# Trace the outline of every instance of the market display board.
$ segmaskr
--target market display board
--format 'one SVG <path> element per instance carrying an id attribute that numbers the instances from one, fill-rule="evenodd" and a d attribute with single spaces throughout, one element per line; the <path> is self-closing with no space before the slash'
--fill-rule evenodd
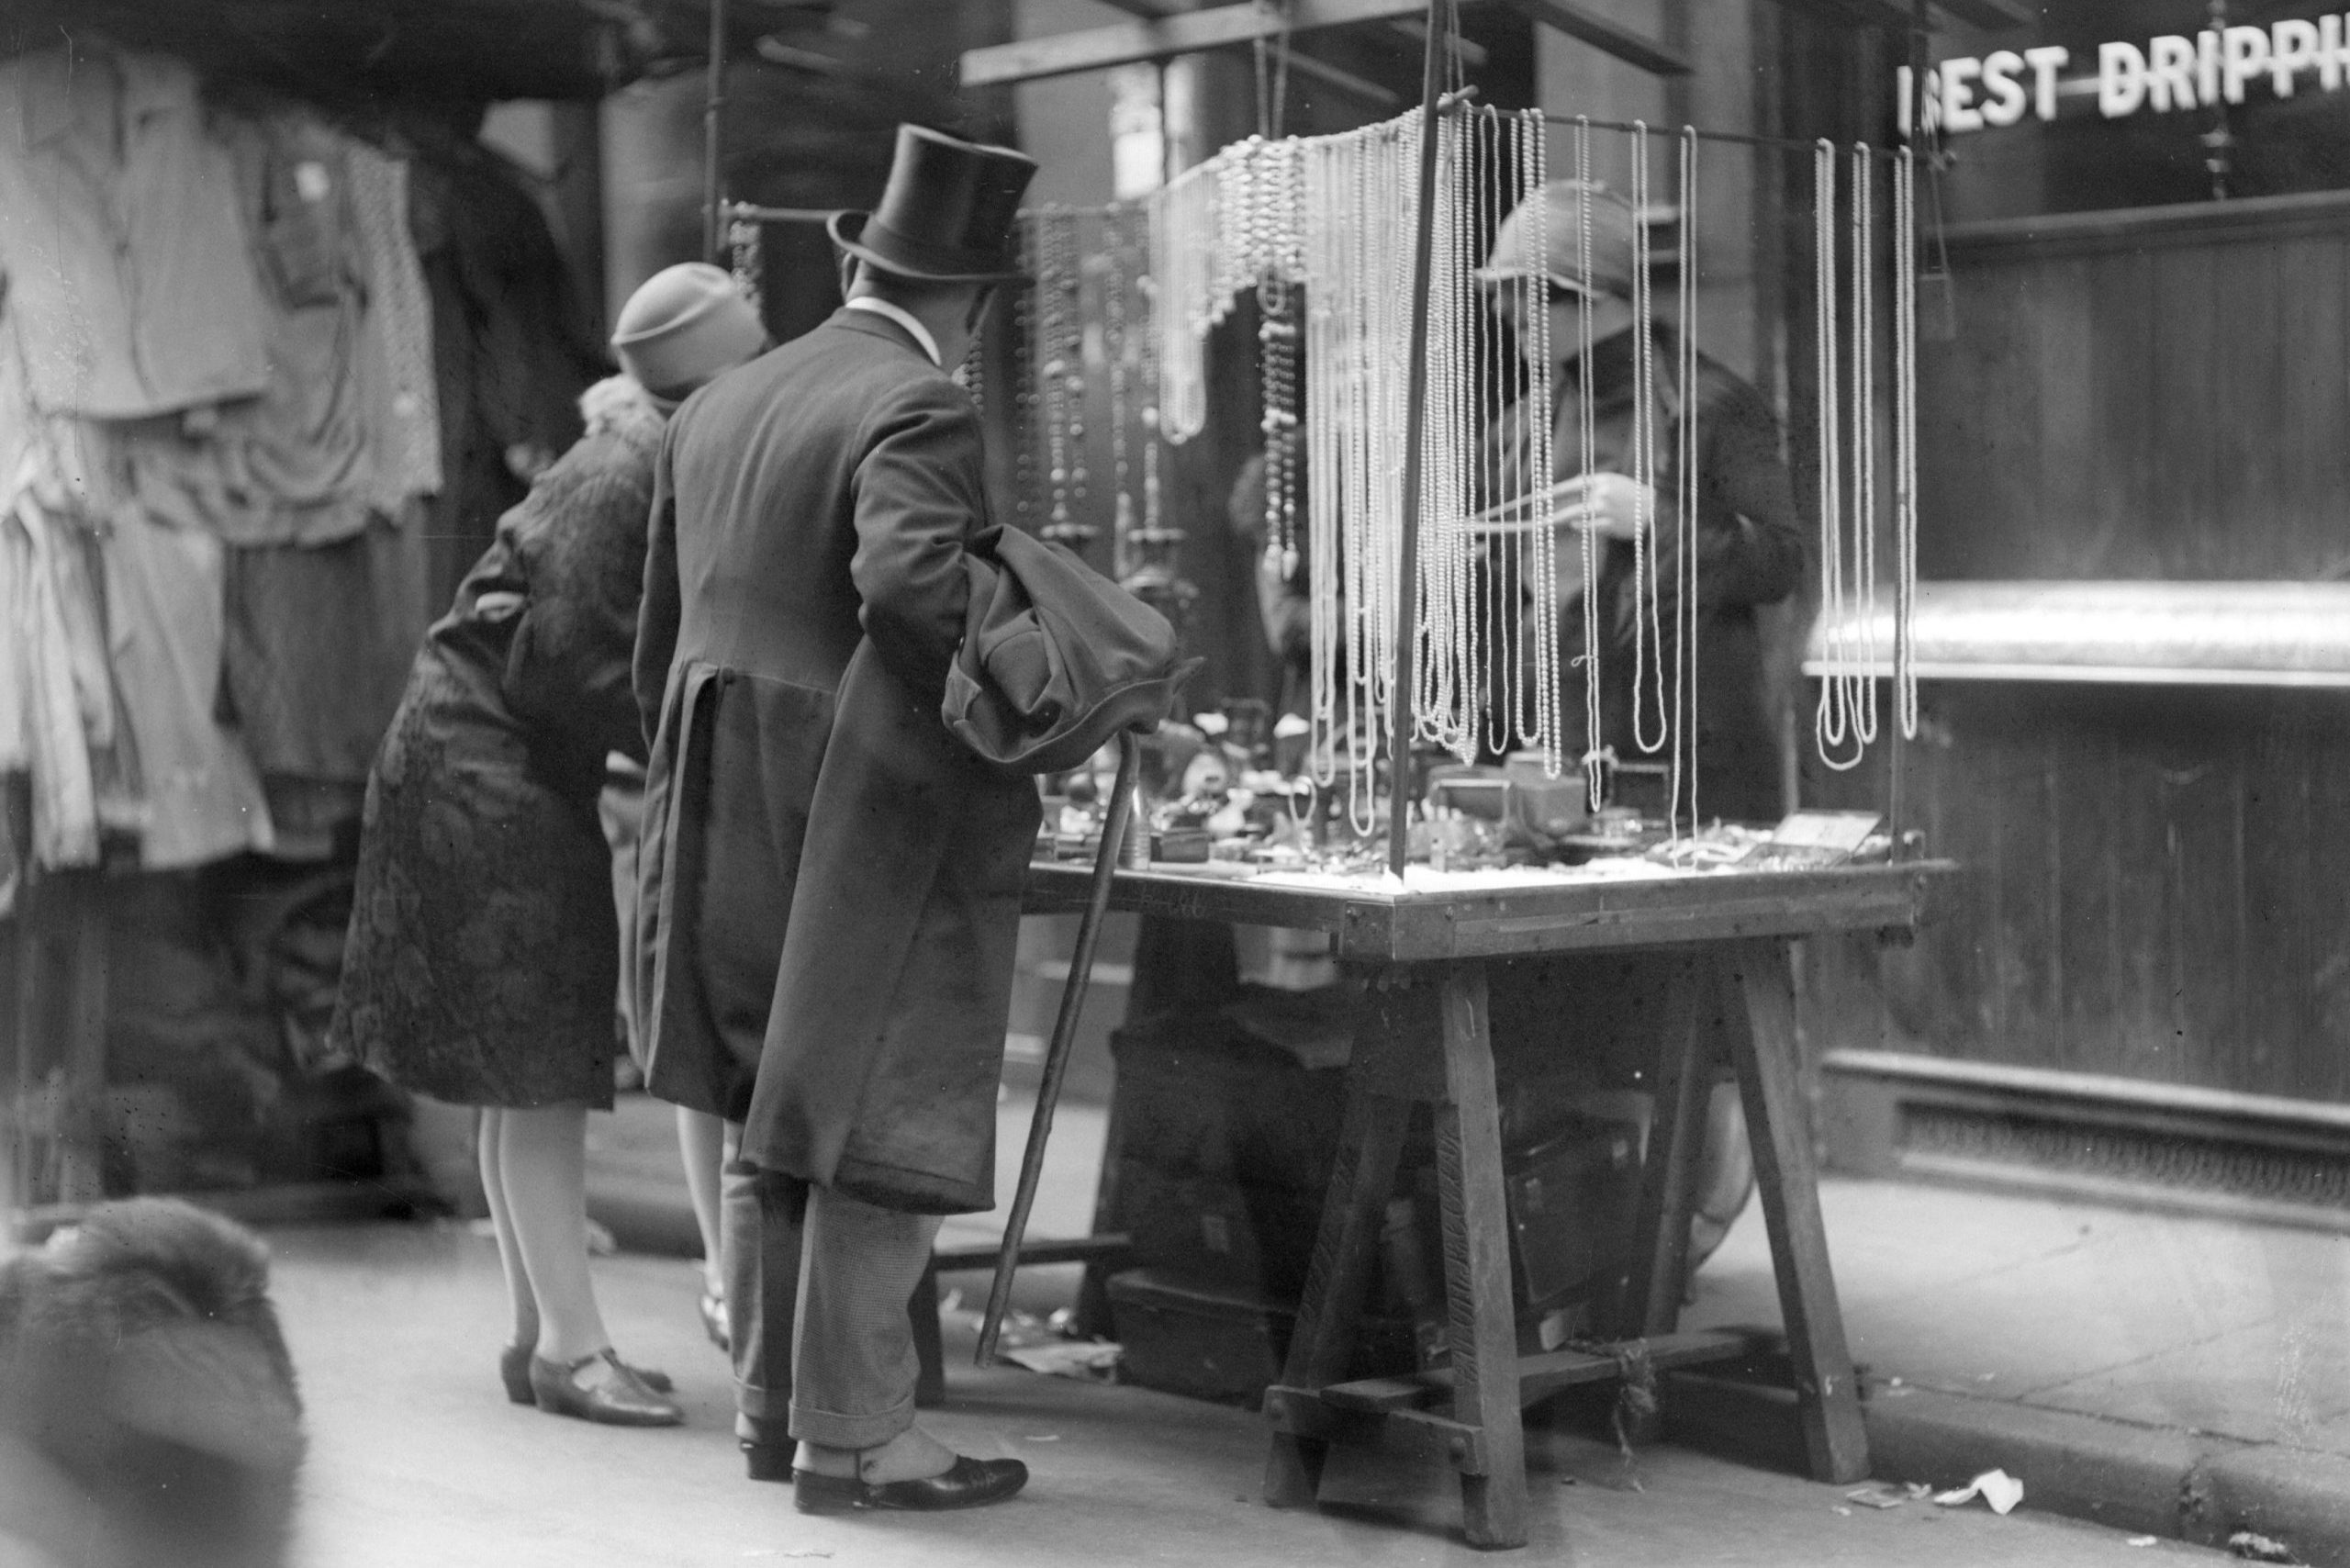
<path id="1" fill-rule="evenodd" d="M 1740 1087 L 1792 1360 L 1809 1473 L 1842 1482 L 1866 1474 L 1866 1445 L 1822 1226 L 1796 1030 L 1787 944 L 1797 935 L 1916 930 L 1956 869 L 1944 861 L 1772 871 L 1676 870 L 1630 859 L 1571 868 L 1341 875 L 1222 869 L 1120 871 L 1111 888 L 1113 908 L 1219 923 L 1280 925 L 1326 932 L 1354 989 L 1356 1023 L 1339 1148 L 1282 1377 L 1264 1398 L 1272 1430 L 1265 1497 L 1276 1506 L 1312 1505 L 1329 1446 L 1382 1440 L 1437 1458 L 1459 1473 L 1470 1544 L 1505 1549 L 1527 1540 L 1522 1407 L 1567 1388 L 1750 1354 L 1748 1336 L 1676 1332 L 1702 1114 L 1707 1003 L 1714 1003 Z M 1487 1015 L 1488 962 L 1512 957 L 1660 947 L 1695 949 L 1706 979 L 1673 998 L 1660 1046 L 1655 1103 L 1629 1269 L 1608 1338 L 1521 1358 L 1515 1327 L 1494 1042 Z M 1448 1365 L 1416 1376 L 1343 1381 L 1414 1106 L 1434 1114 L 1449 1330 Z M 1083 906 L 1090 873 L 1080 865 L 1035 864 L 1028 876 L 1027 912 L 1059 913 Z"/>

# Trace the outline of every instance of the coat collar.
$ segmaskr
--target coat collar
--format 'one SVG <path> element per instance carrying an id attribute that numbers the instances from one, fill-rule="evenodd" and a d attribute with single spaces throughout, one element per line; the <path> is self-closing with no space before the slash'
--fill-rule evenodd
<path id="1" fill-rule="evenodd" d="M 853 309 L 844 305 L 828 319 L 825 325 L 843 329 L 901 347 L 926 364 L 934 363 L 912 335 L 898 323 L 880 314 L 867 309 Z"/>
<path id="2" fill-rule="evenodd" d="M 867 295 L 856 297 L 845 303 L 845 309 L 879 316 L 897 324 L 908 333 L 935 366 L 944 370 L 944 362 L 935 337 L 919 319 L 896 303 L 877 296 Z"/>

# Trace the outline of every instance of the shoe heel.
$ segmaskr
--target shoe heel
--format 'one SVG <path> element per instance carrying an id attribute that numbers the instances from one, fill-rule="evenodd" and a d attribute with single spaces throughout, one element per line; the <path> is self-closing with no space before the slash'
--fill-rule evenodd
<path id="1" fill-rule="evenodd" d="M 532 1406 L 538 1402 L 531 1379 L 530 1365 L 535 1347 L 510 1343 L 502 1349 L 499 1364 L 500 1375 L 508 1399 L 515 1405 Z"/>
<path id="2" fill-rule="evenodd" d="M 793 1472 L 794 1505 L 797 1511 L 805 1514 L 834 1514 L 851 1511 L 865 1505 L 866 1484 L 854 1477 L 836 1477 L 800 1470 Z"/>

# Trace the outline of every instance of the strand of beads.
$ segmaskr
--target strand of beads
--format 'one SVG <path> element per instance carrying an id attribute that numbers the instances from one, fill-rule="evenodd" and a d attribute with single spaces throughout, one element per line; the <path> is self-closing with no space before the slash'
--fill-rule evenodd
<path id="1" fill-rule="evenodd" d="M 1075 214 L 1049 207 L 1042 214 L 1042 261 L 1037 279 L 1045 362 L 1042 370 L 1051 492 L 1050 510 L 1041 537 L 1081 548 L 1097 532 L 1081 515 L 1085 494 L 1081 291 L 1082 276 L 1078 263 Z"/>
<path id="2" fill-rule="evenodd" d="M 1038 458 L 1040 396 L 1035 373 L 1040 357 L 1035 353 L 1035 334 L 1038 329 L 1034 288 L 1013 289 L 1007 322 L 1015 520 L 1023 529 L 1034 531 L 1041 507 Z M 1039 218 L 1032 213 L 1019 227 L 1022 269 L 1033 274 L 1041 268 L 1041 248 L 1037 237 Z"/>
<path id="3" fill-rule="evenodd" d="M 1580 760 L 1585 773 L 1588 804 L 1595 812 L 1605 803 L 1606 747 L 1604 741 L 1599 676 L 1600 634 L 1599 554 L 1595 511 L 1587 487 L 1578 501 L 1577 529 L 1583 577 L 1582 610 L 1585 689 L 1585 749 Z M 1579 269 L 1577 376 L 1579 475 L 1591 475 L 1596 450 L 1595 409 L 1590 383 L 1595 334 L 1592 307 L 1596 289 L 1592 237 L 1593 200 L 1590 124 L 1587 117 L 1577 117 L 1574 144 L 1578 204 L 1578 263 Z"/>
<path id="4" fill-rule="evenodd" d="M 1917 532 L 1919 517 L 1917 413 L 1917 239 L 1915 224 L 1915 155 L 1912 147 L 1903 146 L 1894 165 L 1895 396 L 1896 552 L 1895 701 L 1901 735 L 1915 740 L 1919 718 L 1912 624 L 1918 576 Z"/>
<path id="5" fill-rule="evenodd" d="M 1522 319 L 1530 321 L 1535 334 L 1534 351 L 1527 363 L 1523 400 L 1529 411 L 1534 451 L 1530 467 L 1536 490 L 1542 498 L 1534 519 L 1531 592 L 1536 605 L 1531 660 L 1535 669 L 1537 734 L 1526 738 L 1542 751 L 1545 776 L 1557 778 L 1564 767 L 1564 674 L 1556 505 L 1549 487 L 1554 476 L 1555 352 L 1551 338 L 1548 276 L 1528 274 L 1518 279 Z M 1549 257 L 1548 124 L 1539 110 L 1521 112 L 1518 203 L 1531 202 L 1529 244 L 1532 255 Z"/>
<path id="6" fill-rule="evenodd" d="M 1634 524 L 1632 542 L 1634 582 L 1632 715 L 1633 743 L 1645 755 L 1662 750 L 1671 739 L 1665 685 L 1657 532 L 1657 416 L 1654 361 L 1655 319 L 1652 284 L 1649 131 L 1644 122 L 1634 121 L 1630 198 L 1634 213 L 1632 273 L 1634 318 L 1632 331 L 1634 357 L 1632 459 Z M 1652 737 L 1644 720 L 1652 685 L 1657 729 Z"/>
<path id="7" fill-rule="evenodd" d="M 1676 378 L 1680 392 L 1676 454 L 1676 534 L 1674 687 L 1675 745 L 1673 751 L 1670 811 L 1676 834 L 1684 786 L 1692 833 L 1699 826 L 1695 757 L 1698 623 L 1697 569 L 1698 510 L 1700 499 L 1696 335 L 1698 308 L 1696 237 L 1697 136 L 1693 127 L 1684 126 L 1680 141 L 1679 185 L 1677 356 Z"/>
<path id="8" fill-rule="evenodd" d="M 1129 210 L 1114 207 L 1102 219 L 1104 268 L 1103 280 L 1103 346 L 1107 367 L 1113 497 L 1112 543 L 1113 577 L 1123 577 L 1133 568 L 1128 557 L 1136 521 L 1129 450 L 1128 296 L 1130 286 Z"/>
<path id="9" fill-rule="evenodd" d="M 1836 153 L 1833 144 L 1823 138 L 1816 144 L 1814 159 L 1815 364 L 1818 451 L 1820 606 L 1826 666 L 1815 715 L 1815 744 L 1823 764 L 1840 772 L 1857 766 L 1862 757 L 1855 736 L 1850 756 L 1837 756 L 1852 726 L 1848 672 L 1852 665 L 1845 613 L 1841 439 L 1842 414 L 1837 341 L 1838 304 L 1836 209 Z"/>
<path id="10" fill-rule="evenodd" d="M 1874 264 L 1873 159 L 1866 143 L 1855 143 L 1851 153 L 1851 271 L 1852 293 L 1851 442 L 1853 469 L 1852 493 L 1854 542 L 1852 580 L 1858 613 L 1862 666 L 1852 681 L 1853 734 L 1860 745 L 1874 744 L 1877 734 L 1877 689 L 1873 672 L 1875 663 L 1875 543 L 1877 506 L 1876 445 L 1874 436 L 1875 375 Z"/>

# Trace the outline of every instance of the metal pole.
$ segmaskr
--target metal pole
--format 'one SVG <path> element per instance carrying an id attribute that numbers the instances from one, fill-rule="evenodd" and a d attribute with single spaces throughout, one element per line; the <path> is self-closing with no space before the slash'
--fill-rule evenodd
<path id="1" fill-rule="evenodd" d="M 1887 725 L 1887 834 L 1891 858 L 1897 862 L 1906 857 L 1904 843 L 1907 811 L 1907 759 L 1899 711 L 1901 687 L 1897 667 L 1895 679 L 1888 683 L 1894 712 Z M 1927 66 L 1930 26 L 1927 0 L 1913 0 L 1911 25 L 1908 31 L 1909 101 L 1899 107 L 1908 125 L 1910 144 L 1915 148 L 1923 144 L 1922 85 Z M 1915 256 L 1892 258 L 1895 268 L 1914 265 Z M 1907 609 L 1897 588 L 1897 617 Z M 1896 625 L 1897 646 L 1901 630 Z M 1896 398 L 1902 397 L 1897 385 Z"/>
<path id="2" fill-rule="evenodd" d="M 1427 337 L 1437 166 L 1447 0 L 1429 0 L 1424 56 L 1422 134 L 1405 420 L 1397 637 L 1392 711 L 1390 870 L 1400 880 L 1407 862 L 1410 753 L 1414 728 L 1418 584 L 1416 553 L 1420 525 L 1420 494 L 1427 418 Z"/>
<path id="3" fill-rule="evenodd" d="M 722 125 L 728 50 L 726 23 L 728 0 L 710 0 L 711 20 L 705 110 L 704 218 L 706 260 L 723 265 L 724 222 L 722 214 Z"/>

